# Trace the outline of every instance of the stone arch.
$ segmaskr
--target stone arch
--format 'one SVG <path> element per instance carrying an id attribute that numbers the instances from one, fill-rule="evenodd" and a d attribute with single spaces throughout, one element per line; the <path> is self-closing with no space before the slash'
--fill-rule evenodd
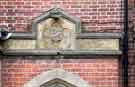
<path id="1" fill-rule="evenodd" d="M 24 85 L 23 87 L 43 87 L 41 86 L 47 83 L 55 81 L 59 83 L 63 82 L 61 83 L 66 84 L 67 84 L 71 87 L 93 87 L 91 86 L 86 82 L 83 80 L 77 75 L 75 75 L 70 72 L 68 72 L 62 69 L 55 69 L 51 70 L 44 72 L 39 75 L 35 77 L 31 80 L 25 84 Z M 65 87 L 67 87 L 66 85 Z"/>
<path id="2" fill-rule="evenodd" d="M 45 83 L 40 86 L 41 87 L 77 87 L 63 80 L 57 78 L 55 79 L 54 79 Z"/>

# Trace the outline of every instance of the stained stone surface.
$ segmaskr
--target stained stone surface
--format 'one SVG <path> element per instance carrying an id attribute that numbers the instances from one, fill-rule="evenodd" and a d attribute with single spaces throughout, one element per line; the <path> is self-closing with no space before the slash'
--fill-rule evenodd
<path id="1" fill-rule="evenodd" d="M 77 49 L 80 50 L 119 50 L 119 40 L 117 39 L 78 39 L 77 42 Z"/>
<path id="2" fill-rule="evenodd" d="M 63 50 L 71 49 L 71 50 L 75 49 L 75 24 L 74 24 L 66 19 L 62 18 L 55 19 L 51 18 L 48 19 L 38 24 L 38 29 L 37 44 L 37 48 L 42 48 L 40 49 L 44 48 L 49 49 L 61 50 L 65 49 Z"/>
<path id="3" fill-rule="evenodd" d="M 4 48 L 7 49 L 35 49 L 36 43 L 36 41 L 34 40 L 14 40 L 13 39 L 6 41 L 6 43 L 4 44 Z"/>
<path id="4" fill-rule="evenodd" d="M 76 39 L 76 48 L 72 50 L 119 50 L 119 39 Z M 52 46 L 51 45 L 51 44 L 46 45 L 46 44 L 41 41 L 37 40 L 38 41 L 34 40 L 18 40 L 10 39 L 12 40 L 8 40 L 5 44 L 4 48 L 9 49 L 41 49 L 41 48 L 46 50 L 50 49 L 55 50 L 56 48 L 57 47 L 53 48 L 55 47 L 51 48 L 51 46 L 49 49 L 48 45 Z M 38 45 L 40 44 L 41 46 L 39 47 Z M 60 50 L 58 47 L 57 50 Z M 64 45 L 67 43 L 63 44 L 65 43 L 62 44 Z M 67 50 L 69 49 L 64 49 Z M 46 41 L 45 39 L 44 41 Z"/>

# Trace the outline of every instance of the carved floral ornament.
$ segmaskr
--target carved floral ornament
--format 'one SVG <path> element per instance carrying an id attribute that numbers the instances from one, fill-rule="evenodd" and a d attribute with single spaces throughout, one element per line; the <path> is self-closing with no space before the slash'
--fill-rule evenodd
<path id="1" fill-rule="evenodd" d="M 33 20 L 32 27 L 32 32 L 24 33 L 18 32 L 14 32 L 8 40 L 4 41 L 4 45 L 0 45 L 0 49 L 2 49 L 2 53 L 6 55 L 55 55 L 59 54 L 64 55 L 76 55 L 87 54 L 85 55 L 94 54 L 103 54 L 112 55 L 116 54 L 120 55 L 121 53 L 121 51 L 119 45 L 119 41 L 122 36 L 120 33 L 89 33 L 91 32 L 83 33 L 81 31 L 81 21 L 77 18 L 70 15 L 65 11 L 59 8 L 52 8 Z"/>

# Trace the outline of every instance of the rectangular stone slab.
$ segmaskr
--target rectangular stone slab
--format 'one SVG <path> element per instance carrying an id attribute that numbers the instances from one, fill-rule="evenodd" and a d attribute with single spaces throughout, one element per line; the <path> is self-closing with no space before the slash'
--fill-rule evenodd
<path id="1" fill-rule="evenodd" d="M 6 41 L 3 48 L 8 49 L 35 49 L 36 47 L 36 41 L 34 40 L 19 40 L 15 39 L 11 39 L 7 41 Z"/>
<path id="2" fill-rule="evenodd" d="M 119 44 L 119 39 L 77 39 L 75 45 L 76 43 L 76 49 L 74 50 L 87 50 L 85 51 L 90 50 L 120 50 L 119 47 L 120 49 Z M 2 48 L 9 49 L 17 49 L 15 50 L 20 49 L 26 49 L 24 50 L 31 49 L 40 49 L 37 47 L 37 43 L 36 40 L 19 40 L 11 39 L 7 41 L 6 40 L 4 47 Z M 51 49 L 43 48 L 41 49 L 44 50 L 48 50 L 48 51 Z M 62 49 L 57 49 L 60 50 Z M 52 48 L 51 50 L 53 50 Z"/>
<path id="3" fill-rule="evenodd" d="M 76 43 L 78 51 L 79 50 L 119 50 L 119 39 L 78 39 Z"/>

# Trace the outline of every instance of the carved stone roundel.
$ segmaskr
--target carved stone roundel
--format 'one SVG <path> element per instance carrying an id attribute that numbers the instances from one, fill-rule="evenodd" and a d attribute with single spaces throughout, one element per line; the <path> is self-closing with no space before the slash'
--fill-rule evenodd
<path id="1" fill-rule="evenodd" d="M 53 42 L 60 42 L 63 38 L 63 29 L 61 28 L 51 27 L 53 28 L 49 29 L 50 38 L 52 41 Z"/>

